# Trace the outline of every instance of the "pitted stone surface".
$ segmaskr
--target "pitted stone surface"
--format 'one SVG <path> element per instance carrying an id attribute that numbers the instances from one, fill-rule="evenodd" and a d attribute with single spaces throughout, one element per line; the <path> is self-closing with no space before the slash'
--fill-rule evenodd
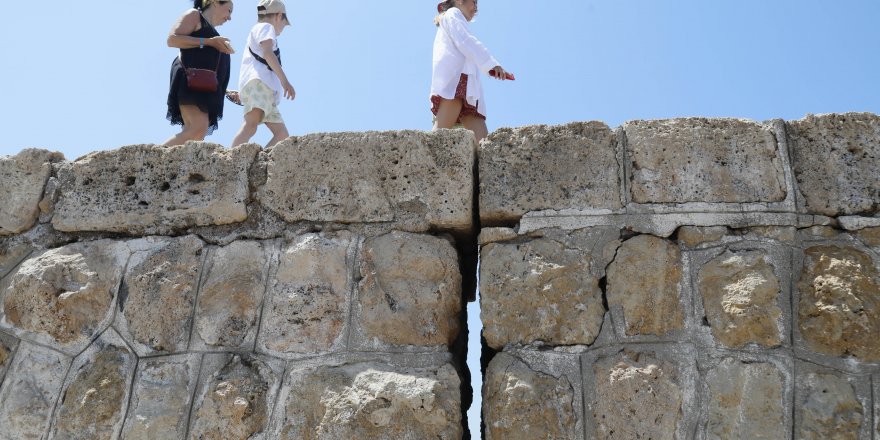
<path id="1" fill-rule="evenodd" d="M 804 251 L 804 266 L 798 286 L 800 297 L 798 316 L 800 332 L 810 349 L 820 353 L 837 356 L 850 355 L 865 361 L 880 361 L 880 274 L 871 256 L 855 248 L 832 246 L 814 246 Z"/>
<path id="2" fill-rule="evenodd" d="M 17 329 L 33 335 L 42 342 L 76 353 L 84 348 L 95 334 L 106 328 L 112 318 L 112 309 L 129 251 L 126 244 L 107 240 L 84 243 L 78 243 L 37 253 L 24 262 L 0 284 L 0 293 L 3 299 L 4 325 L 11 325 Z"/>
<path id="3" fill-rule="evenodd" d="M 676 439 L 677 425 L 682 417 L 683 391 L 679 383 L 678 372 L 675 366 L 645 353 L 622 352 L 617 355 L 600 359 L 592 366 L 596 379 L 596 390 L 586 390 L 594 399 L 592 416 L 596 425 L 596 439 Z"/>
<path id="4" fill-rule="evenodd" d="M 196 403 L 190 430 L 190 438 L 204 440 L 248 440 L 265 430 L 270 416 L 268 397 L 269 389 L 273 381 L 271 369 L 259 360 L 235 356 L 210 378 L 201 401 Z"/>
<path id="5" fill-rule="evenodd" d="M 52 411 L 61 389 L 71 359 L 54 351 L 27 343 L 22 343 L 10 368 L 6 379 L 0 392 L 0 440 L 38 440 L 44 438 L 48 431 Z"/>
<path id="6" fill-rule="evenodd" d="M 708 422 L 706 428 L 706 438 L 710 440 L 743 439 L 760 439 L 773 440 L 786 438 L 787 429 L 785 416 L 786 408 L 783 398 L 785 382 L 781 371 L 774 365 L 767 363 L 746 363 L 730 358 L 721 361 L 719 365 L 708 372 L 706 380 L 710 392 L 708 406 Z"/>
<path id="7" fill-rule="evenodd" d="M 880 212 L 880 128 L 880 116 L 866 113 L 844 113 L 846 114 L 809 115 L 804 119 L 787 123 L 794 173 L 809 212 L 831 216 L 859 214 L 873 215 Z"/>
<path id="8" fill-rule="evenodd" d="M 607 296 L 609 307 L 622 309 L 626 336 L 651 334 L 661 336 L 684 327 L 684 316 L 680 300 L 680 295 L 682 280 L 682 261 L 680 249 L 669 241 L 649 235 L 640 235 L 623 243 L 618 250 L 615 260 L 609 265 L 607 273 Z"/>
<path id="9" fill-rule="evenodd" d="M 269 353 L 281 356 L 292 353 L 316 353 L 340 351 L 344 342 L 344 330 L 349 313 L 349 301 L 351 285 L 348 254 L 354 240 L 354 236 L 346 231 L 331 235 L 306 234 L 297 238 L 282 250 L 278 269 L 271 280 L 263 313 L 261 330 L 257 345 Z"/>
<path id="10" fill-rule="evenodd" d="M 786 198 L 786 187 L 781 154 L 771 127 L 750 121 L 734 119 L 683 118 L 677 119 L 627 122 L 624 126 L 627 142 L 627 150 L 632 170 L 631 181 L 632 200 L 637 203 L 725 202 L 730 203 L 757 202 L 780 202 Z"/>
<path id="11" fill-rule="evenodd" d="M 247 144 L 228 150 L 219 145 L 201 142 L 189 142 L 184 145 L 169 147 L 150 145 L 127 146 L 116 150 L 93 153 L 74 162 L 65 163 L 58 172 L 60 195 L 52 222 L 53 226 L 60 231 L 106 231 L 136 234 L 159 232 L 164 233 L 196 226 L 220 225 L 241 222 L 247 218 L 246 205 L 249 195 L 248 171 L 260 146 Z"/>
<path id="12" fill-rule="evenodd" d="M 358 288 L 359 321 L 363 328 L 367 339 L 375 338 L 389 344 L 426 346 L 452 344 L 458 334 L 459 326 L 458 315 L 462 307 L 461 284 L 457 253 L 450 242 L 441 238 L 400 232 L 367 239 L 363 245 L 360 271 L 362 278 Z"/>
<path id="13" fill-rule="evenodd" d="M 274 436 L 280 440 L 325 440 L 340 439 L 411 440 L 422 439 L 457 440 L 462 438 L 459 386 L 460 381 L 452 365 L 431 369 L 391 369 L 388 365 L 368 364 L 355 364 L 338 367 L 321 367 L 313 369 L 291 371 L 279 401 Z"/>
<path id="14" fill-rule="evenodd" d="M 830 374 L 809 373 L 798 378 L 796 395 L 798 399 L 796 406 L 795 431 L 795 438 L 806 440 L 832 440 L 860 439 L 861 426 L 864 420 L 869 417 L 865 413 L 865 409 L 859 401 L 851 384 L 844 378 Z"/>
<path id="15" fill-rule="evenodd" d="M 579 122 L 559 126 L 542 125 L 516 128 L 501 128 L 492 133 L 480 147 L 480 215 L 482 224 L 504 223 L 517 220 L 529 211 L 576 209 L 622 209 L 616 135 L 602 122 Z"/>
<path id="16" fill-rule="evenodd" d="M 189 331 L 201 265 L 204 243 L 195 236 L 187 236 L 180 238 L 150 238 L 131 243 L 134 252 L 125 275 L 120 293 L 120 306 L 124 323 L 134 342 L 148 352 L 181 352 L 187 349 Z"/>
<path id="17" fill-rule="evenodd" d="M 699 270 L 698 284 L 703 300 L 704 309 L 714 337 L 722 344 L 731 348 L 741 348 L 750 343 L 754 343 L 769 347 L 778 346 L 782 341 L 780 320 L 782 313 L 778 302 L 781 292 L 779 279 L 775 272 L 774 267 L 765 253 L 760 251 L 733 252 L 728 251 L 710 261 Z"/>
<path id="18" fill-rule="evenodd" d="M 349 133 L 323 133 L 291 138 L 278 144 L 269 150 L 268 179 L 258 196 L 262 204 L 278 214 L 288 222 L 307 221 L 354 223 L 392 222 L 410 230 L 424 231 L 430 228 L 469 230 L 472 226 L 474 143 L 472 132 L 464 130 L 444 130 L 436 133 L 412 131 Z"/>
<path id="19" fill-rule="evenodd" d="M 206 266 L 197 306 L 195 322 L 195 333 L 201 342 L 208 346 L 232 349 L 252 348 L 264 292 L 266 285 L 266 275 L 267 253 L 262 243 L 249 241 L 236 241 L 229 245 L 210 252 Z M 245 346 L 248 341 L 250 346 Z"/>
<path id="20" fill-rule="evenodd" d="M 185 438 L 192 395 L 199 368 L 199 356 L 187 355 L 147 359 L 140 361 L 133 388 L 131 402 L 121 438 L 128 440 L 179 440 Z"/>
<path id="21" fill-rule="evenodd" d="M 590 274 L 590 254 L 548 238 L 539 238 L 523 242 L 492 243 L 483 247 L 481 253 L 480 278 L 481 317 L 484 327 L 483 334 L 489 346 L 499 349 L 509 344 L 528 344 L 540 341 L 549 345 L 592 344 L 600 331 L 605 313 L 597 277 Z"/>
<path id="22" fill-rule="evenodd" d="M 573 404 L 575 398 L 572 384 L 564 377 L 558 378 L 531 370 L 527 365 L 511 356 L 501 353 L 494 357 L 487 369 L 483 400 L 483 412 L 486 429 L 486 440 L 521 439 L 574 439 L 577 418 Z"/>
<path id="23" fill-rule="evenodd" d="M 15 234 L 23 232 L 29 229 L 36 223 L 39 213 L 39 203 L 42 198 L 44 188 L 51 172 L 51 163 L 62 161 L 64 156 L 59 153 L 35 149 L 26 149 L 13 156 L 0 156 L 0 236 Z"/>

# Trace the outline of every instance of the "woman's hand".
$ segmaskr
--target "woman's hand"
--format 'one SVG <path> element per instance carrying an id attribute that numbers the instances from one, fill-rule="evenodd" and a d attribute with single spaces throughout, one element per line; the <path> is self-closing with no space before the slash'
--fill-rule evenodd
<path id="1" fill-rule="evenodd" d="M 503 67 L 499 66 L 495 66 L 490 73 L 491 75 L 497 79 L 502 81 L 507 80 L 507 76 L 509 73 Z"/>
<path id="2" fill-rule="evenodd" d="M 220 36 L 216 36 L 208 39 L 205 41 L 207 45 L 216 49 L 222 53 L 227 54 L 234 54 L 235 52 L 228 38 Z"/>
<path id="3" fill-rule="evenodd" d="M 284 91 L 284 95 L 287 99 L 291 100 L 295 99 L 296 93 L 294 87 L 286 80 L 282 82 L 282 87 Z"/>

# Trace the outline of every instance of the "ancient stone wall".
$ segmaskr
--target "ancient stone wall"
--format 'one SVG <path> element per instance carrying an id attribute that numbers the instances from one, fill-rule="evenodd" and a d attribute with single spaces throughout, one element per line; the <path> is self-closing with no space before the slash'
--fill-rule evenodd
<path id="1" fill-rule="evenodd" d="M 477 249 L 484 344 L 483 422 L 488 439 L 880 439 L 880 118 L 870 114 L 838 114 L 786 122 L 696 118 L 630 122 L 614 130 L 599 122 L 499 129 L 477 148 L 466 131 L 314 134 L 290 139 L 268 150 L 251 144 L 228 150 L 206 142 L 174 147 L 130 146 L 69 161 L 56 153 L 31 149 L 0 160 L 0 439 L 457 439 L 467 435 L 465 412 L 472 398 L 463 346 L 469 336 L 464 305 L 477 288 Z"/>

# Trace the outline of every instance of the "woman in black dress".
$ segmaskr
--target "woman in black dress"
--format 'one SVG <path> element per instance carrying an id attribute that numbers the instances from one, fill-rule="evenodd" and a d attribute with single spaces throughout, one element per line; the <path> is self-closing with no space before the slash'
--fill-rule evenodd
<path id="1" fill-rule="evenodd" d="M 167 40 L 168 47 L 180 48 L 180 56 L 175 58 L 171 67 L 171 80 L 167 103 L 168 107 L 167 118 L 173 125 L 183 125 L 183 130 L 165 142 L 164 145 L 179 145 L 191 140 L 202 140 L 218 127 L 218 120 L 222 119 L 225 92 L 230 78 L 230 56 L 234 51 L 228 39 L 219 35 L 215 28 L 232 19 L 233 2 L 220 0 L 194 0 L 194 8 L 183 14 L 172 29 Z M 215 93 L 197 92 L 188 89 L 185 68 L 196 68 L 217 70 L 218 88 Z"/>

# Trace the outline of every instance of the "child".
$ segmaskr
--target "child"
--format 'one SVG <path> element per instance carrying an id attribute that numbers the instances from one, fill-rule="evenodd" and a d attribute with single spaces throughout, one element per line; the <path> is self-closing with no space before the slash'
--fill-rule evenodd
<path id="1" fill-rule="evenodd" d="M 296 93 L 282 69 L 280 55 L 276 40 L 286 26 L 290 25 L 283 0 L 260 0 L 258 7 L 258 22 L 250 31 L 241 64 L 239 84 L 239 97 L 244 108 L 244 122 L 232 143 L 232 147 L 248 142 L 256 132 L 258 126 L 263 122 L 274 135 L 267 147 L 287 138 L 289 134 L 278 109 L 282 94 L 288 99 L 293 100 Z"/>

